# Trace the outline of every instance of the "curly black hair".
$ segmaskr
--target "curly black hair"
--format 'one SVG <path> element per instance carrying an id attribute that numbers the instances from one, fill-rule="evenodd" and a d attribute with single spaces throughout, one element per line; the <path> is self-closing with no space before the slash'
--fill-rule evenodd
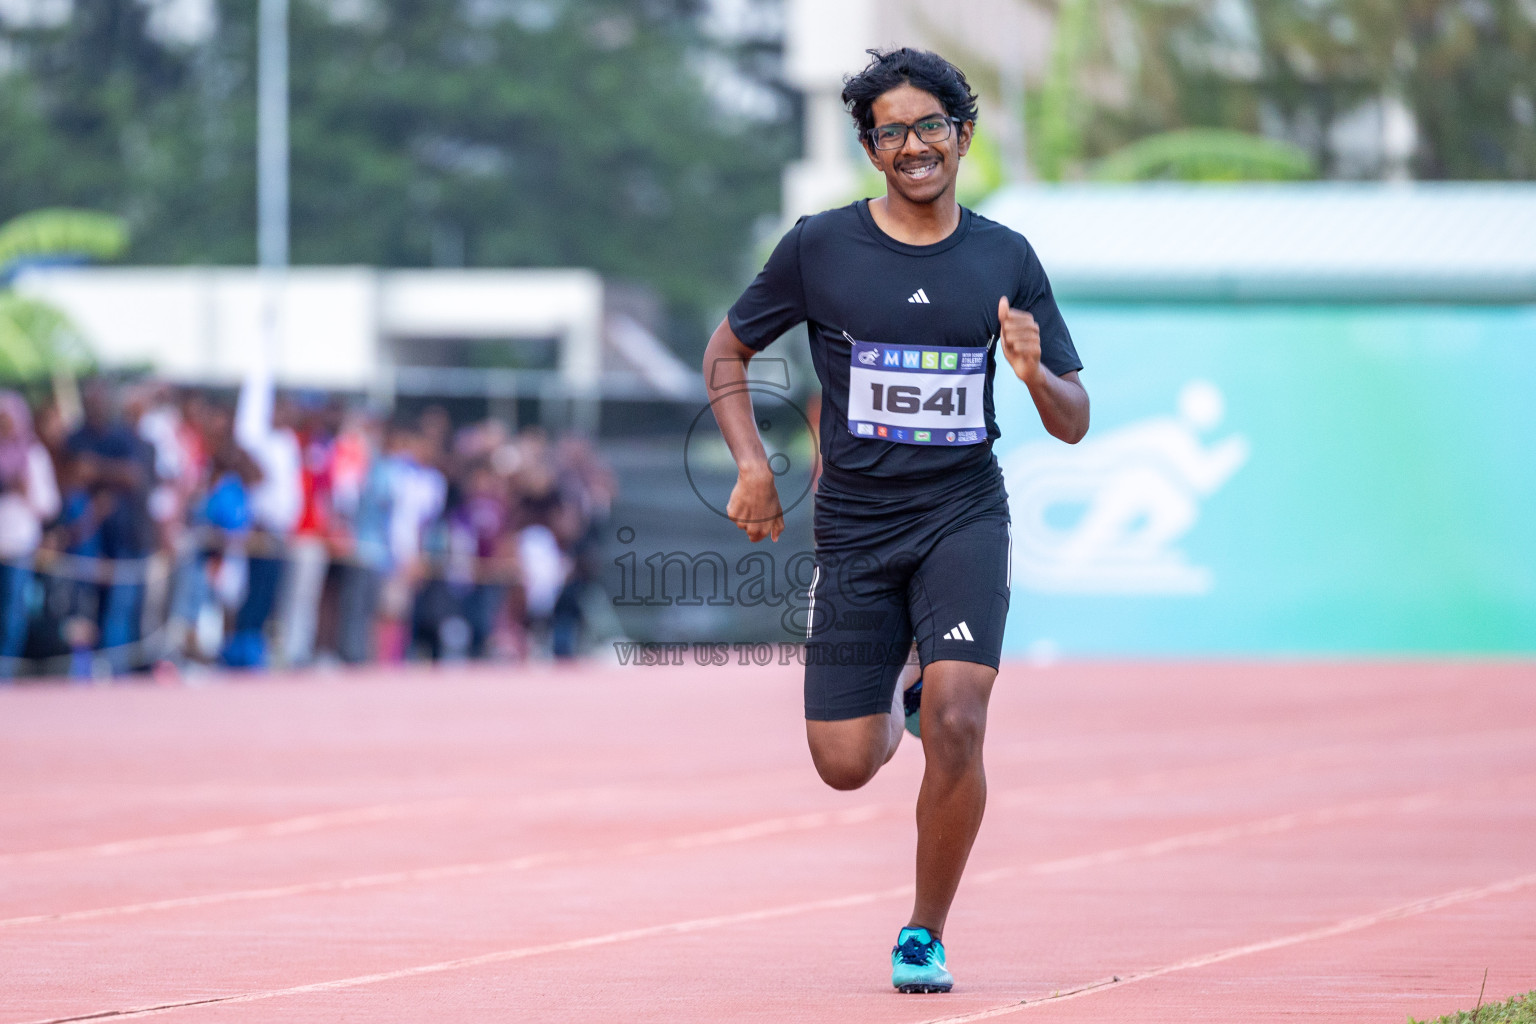
<path id="1" fill-rule="evenodd" d="M 949 116 L 964 122 L 977 120 L 977 98 L 961 70 L 934 52 L 907 47 L 891 51 L 867 50 L 873 59 L 863 71 L 846 77 L 841 98 L 851 115 L 862 139 L 874 128 L 872 106 L 881 95 L 905 83 L 936 96 Z"/>

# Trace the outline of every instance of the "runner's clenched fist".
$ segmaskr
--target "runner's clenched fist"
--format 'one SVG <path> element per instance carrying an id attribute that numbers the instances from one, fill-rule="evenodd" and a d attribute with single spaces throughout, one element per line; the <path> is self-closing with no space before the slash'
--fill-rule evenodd
<path id="1" fill-rule="evenodd" d="M 1029 312 L 1010 308 L 1006 297 L 1000 297 L 998 308 L 1002 354 L 1019 378 L 1027 384 L 1034 384 L 1040 376 L 1041 343 L 1039 327 L 1034 318 Z"/>
<path id="2" fill-rule="evenodd" d="M 754 544 L 766 538 L 776 542 L 784 530 L 783 513 L 772 472 L 763 466 L 757 469 L 746 469 L 738 471 L 738 480 L 731 493 L 727 507 L 728 518 L 747 534 L 749 540 Z"/>

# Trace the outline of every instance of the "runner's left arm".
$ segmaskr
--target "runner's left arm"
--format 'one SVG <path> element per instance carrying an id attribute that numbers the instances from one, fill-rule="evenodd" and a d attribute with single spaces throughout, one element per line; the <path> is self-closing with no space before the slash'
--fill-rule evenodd
<path id="1" fill-rule="evenodd" d="M 1073 445 L 1084 437 L 1089 427 L 1090 409 L 1089 397 L 1076 369 L 1057 376 L 1041 359 L 1041 341 L 1039 325 L 1029 311 L 1010 308 L 1007 297 L 1000 297 L 998 307 L 1001 336 L 1000 350 L 1015 373 L 1027 386 L 1046 430 L 1053 436 Z"/>

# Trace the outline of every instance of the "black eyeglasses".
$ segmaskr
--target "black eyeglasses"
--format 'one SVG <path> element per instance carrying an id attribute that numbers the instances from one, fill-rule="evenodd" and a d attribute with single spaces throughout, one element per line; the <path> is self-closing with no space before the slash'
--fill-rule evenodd
<path id="1" fill-rule="evenodd" d="M 909 131 L 915 131 L 919 139 L 926 144 L 932 144 L 944 141 L 950 137 L 953 124 L 958 124 L 960 120 L 950 117 L 930 117 L 911 124 L 894 123 L 878 126 L 867 132 L 876 150 L 894 150 L 902 148 L 906 143 Z"/>

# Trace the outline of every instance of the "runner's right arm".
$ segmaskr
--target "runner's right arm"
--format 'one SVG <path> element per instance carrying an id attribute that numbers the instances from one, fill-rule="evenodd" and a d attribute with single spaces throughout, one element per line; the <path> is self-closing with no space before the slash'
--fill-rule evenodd
<path id="1" fill-rule="evenodd" d="M 703 371 L 714 414 L 738 469 L 738 477 L 727 506 L 728 517 L 755 543 L 766 537 L 776 542 L 784 529 L 782 509 L 763 443 L 757 429 L 746 374 L 747 364 L 757 352 L 739 340 L 727 319 L 722 321 L 712 335 L 706 349 Z"/>

